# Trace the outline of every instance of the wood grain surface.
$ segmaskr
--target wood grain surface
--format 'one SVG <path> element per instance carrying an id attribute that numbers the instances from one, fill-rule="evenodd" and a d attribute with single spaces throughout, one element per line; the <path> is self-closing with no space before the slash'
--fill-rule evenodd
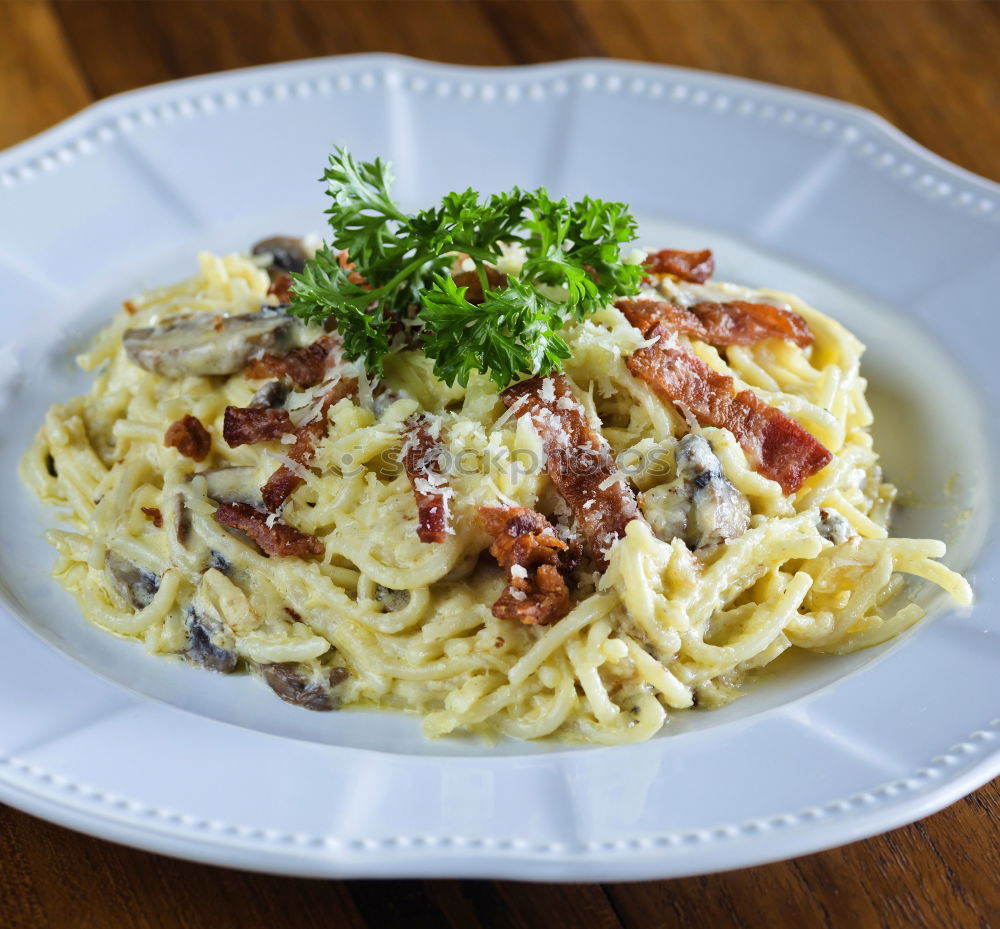
<path id="1" fill-rule="evenodd" d="M 1000 4 L 986 0 L 674 0 L 514 0 L 376 0 L 335 3 L 295 0 L 209 0 L 205 2 L 140 2 L 97 0 L 0 0 L 0 147 L 16 143 L 104 96 L 159 81 L 224 69 L 328 54 L 387 51 L 464 64 L 505 65 L 583 56 L 604 56 L 654 61 L 756 78 L 839 98 L 871 108 L 932 150 L 967 169 L 1000 181 Z M 997 828 L 1000 790 L 995 782 L 939 814 L 884 836 L 787 862 L 713 876 L 638 884 L 568 885 L 470 881 L 311 881 L 264 876 L 180 862 L 91 839 L 0 806 L 0 929 L 95 927 L 376 927 L 515 927 L 641 929 L 656 927 L 979 927 L 1000 926 L 1000 845 Z"/>

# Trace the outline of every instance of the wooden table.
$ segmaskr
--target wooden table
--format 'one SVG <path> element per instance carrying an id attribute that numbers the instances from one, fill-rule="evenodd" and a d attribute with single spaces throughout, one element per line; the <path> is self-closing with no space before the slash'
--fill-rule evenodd
<path id="1" fill-rule="evenodd" d="M 504 65 L 582 56 L 642 59 L 742 75 L 842 98 L 876 110 L 933 151 L 975 172 L 1000 181 L 1000 4 L 984 0 L 852 2 L 848 0 L 729 0 L 674 2 L 559 0 L 520 2 L 425 0 L 338 3 L 238 0 L 193 3 L 86 0 L 0 0 L 0 147 L 17 142 L 102 97 L 149 83 L 228 68 L 337 53 L 388 51 L 465 64 Z M 552 885 L 459 881 L 320 882 L 263 876 L 185 863 L 89 839 L 0 806 L 0 927 L 192 927 L 269 926 L 548 927 L 786 927 L 902 926 L 983 927 L 1000 924 L 1000 853 L 996 828 L 1000 791 L 996 782 L 939 814 L 885 836 L 792 861 L 715 876 L 629 885 Z"/>

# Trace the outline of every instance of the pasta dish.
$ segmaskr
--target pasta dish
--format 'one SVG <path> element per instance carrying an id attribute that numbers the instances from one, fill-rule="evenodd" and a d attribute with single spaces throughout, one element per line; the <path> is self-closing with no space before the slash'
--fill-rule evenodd
<path id="1" fill-rule="evenodd" d="M 267 239 L 246 255 L 201 255 L 193 278 L 134 296 L 78 360 L 95 378 L 89 394 L 53 406 L 22 462 L 22 477 L 45 504 L 59 509 L 67 525 L 46 535 L 58 553 L 53 575 L 98 627 L 216 672 L 251 671 L 284 700 L 309 709 L 382 708 L 417 713 L 429 737 L 461 732 L 611 744 L 648 739 L 677 711 L 725 705 L 757 671 L 791 648 L 839 654 L 884 642 L 922 618 L 913 593 L 921 578 L 946 590 L 958 604 L 972 601 L 967 581 L 941 563 L 942 541 L 889 537 L 894 487 L 885 481 L 872 443 L 859 340 L 836 321 L 789 294 L 714 281 L 711 252 L 637 251 L 609 257 L 627 283 L 603 292 L 613 273 L 587 257 L 561 284 L 535 258 L 543 232 L 515 235 L 511 226 L 488 256 L 448 244 L 422 296 L 403 295 L 399 312 L 383 309 L 379 263 L 362 251 L 292 239 Z M 469 356 L 481 330 L 457 316 L 456 301 L 482 321 L 488 307 L 509 307 L 503 323 Z M 597 284 L 585 311 L 543 316 L 549 301 L 559 308 L 590 279 Z M 339 300 L 325 319 L 315 311 L 325 259 Z M 584 233 L 568 229 L 553 246 L 571 262 Z M 392 300 L 409 285 L 385 277 Z M 528 304 L 536 316 L 512 323 Z"/>

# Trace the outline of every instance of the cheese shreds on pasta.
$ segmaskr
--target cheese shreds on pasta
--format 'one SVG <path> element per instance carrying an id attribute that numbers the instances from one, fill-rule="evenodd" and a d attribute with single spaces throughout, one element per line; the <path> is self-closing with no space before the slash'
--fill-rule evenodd
<path id="1" fill-rule="evenodd" d="M 756 409 L 829 452 L 789 494 L 743 451 L 748 442 L 633 374 L 628 360 L 659 345 L 612 305 L 562 331 L 572 353 L 559 380 L 502 398 L 488 378 L 474 372 L 466 388 L 442 384 L 421 352 L 397 344 L 376 384 L 340 354 L 338 338 L 283 314 L 261 258 L 202 254 L 196 277 L 134 297 L 78 360 L 96 378 L 89 394 L 53 406 L 22 462 L 22 477 L 67 523 L 46 536 L 58 553 L 53 575 L 77 600 L 86 618 L 101 628 L 216 672 L 250 671 L 288 701 L 316 711 L 350 706 L 416 712 L 430 737 L 460 732 L 611 744 L 649 739 L 676 712 L 720 705 L 736 697 L 746 679 L 790 648 L 836 654 L 881 643 L 921 619 L 915 585 L 935 583 L 962 605 L 972 601 L 968 582 L 941 564 L 943 542 L 888 537 L 894 488 L 882 479 L 860 365 L 863 345 L 841 325 L 791 295 L 657 274 L 637 299 L 671 303 L 659 317 L 699 321 L 716 305 L 768 304 L 807 326 L 812 339 L 771 337 L 723 345 L 698 340 L 693 322 L 661 337 L 674 353 Z M 555 482 L 546 474 L 558 446 L 556 424 L 573 421 L 597 463 L 592 484 L 573 447 Z M 610 492 L 638 502 L 603 536 L 599 502 Z M 485 524 L 511 528 L 498 565 Z M 545 595 L 559 608 L 540 620 L 531 598 Z"/>

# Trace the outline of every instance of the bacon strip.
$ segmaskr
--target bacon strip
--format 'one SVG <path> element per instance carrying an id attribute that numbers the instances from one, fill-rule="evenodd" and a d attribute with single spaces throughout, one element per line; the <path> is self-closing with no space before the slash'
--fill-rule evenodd
<path id="1" fill-rule="evenodd" d="M 447 498 L 452 492 L 442 474 L 439 460 L 443 447 L 439 439 L 433 435 L 428 420 L 422 416 L 412 416 L 405 423 L 407 438 L 403 448 L 402 461 L 415 494 L 419 519 L 417 533 L 423 543 L 443 543 L 448 532 L 449 516 Z"/>
<path id="2" fill-rule="evenodd" d="M 316 443 L 326 435 L 329 425 L 327 414 L 329 409 L 342 399 L 355 393 L 358 385 L 357 378 L 346 378 L 331 383 L 310 416 L 295 430 L 296 440 L 288 452 L 288 458 L 301 465 L 306 465 L 314 456 Z M 261 489 L 264 502 L 271 512 L 277 511 L 291 493 L 304 483 L 304 479 L 283 463 L 271 476 Z"/>
<path id="3" fill-rule="evenodd" d="M 216 509 L 214 517 L 223 526 L 241 531 L 248 536 L 268 555 L 281 557 L 296 556 L 300 557 L 321 556 L 324 552 L 324 547 L 321 541 L 314 536 L 277 520 L 272 520 L 272 524 L 268 525 L 270 516 L 247 503 L 223 503 Z"/>
<path id="4" fill-rule="evenodd" d="M 243 445 L 279 439 L 285 434 L 294 433 L 295 429 L 286 410 L 271 408 L 244 408 L 227 406 L 224 416 L 223 436 L 228 445 L 235 448 Z"/>
<path id="5" fill-rule="evenodd" d="M 337 255 L 338 261 L 341 267 L 349 271 L 348 280 L 352 283 L 364 286 L 366 290 L 372 288 L 364 283 L 364 277 L 355 270 L 357 264 L 348 260 L 349 256 L 347 250 L 340 250 Z"/>
<path id="6" fill-rule="evenodd" d="M 485 299 L 485 293 L 478 272 L 474 271 L 460 272 L 452 276 L 455 284 L 460 287 L 466 287 L 465 299 L 472 305 L 481 305 Z M 507 276 L 493 268 L 487 266 L 484 268 L 488 286 L 492 290 L 506 287 L 507 281 Z"/>
<path id="7" fill-rule="evenodd" d="M 647 334 L 658 341 L 633 353 L 627 360 L 627 366 L 633 375 L 642 379 L 663 399 L 693 414 L 700 424 L 729 430 L 743 449 L 755 470 L 780 484 L 785 495 L 797 491 L 806 479 L 826 466 L 832 459 L 832 454 L 804 428 L 778 409 L 769 405 L 748 390 L 734 394 L 734 379 L 716 372 L 698 357 L 677 344 L 665 324 L 658 324 Z"/>
<path id="8" fill-rule="evenodd" d="M 480 523 L 494 539 L 490 552 L 507 574 L 508 586 L 491 608 L 494 616 L 504 619 L 517 619 L 528 625 L 547 625 L 565 616 L 569 611 L 571 604 L 565 575 L 571 572 L 579 560 L 579 547 L 577 543 L 570 544 L 558 537 L 553 526 L 542 514 L 530 509 L 480 507 L 478 512 Z"/>
<path id="9" fill-rule="evenodd" d="M 186 415 L 170 425 L 164 434 L 164 446 L 175 448 L 183 455 L 192 459 L 197 462 L 204 461 L 211 449 L 211 436 L 199 419 L 191 414 Z"/>
<path id="10" fill-rule="evenodd" d="M 279 273 L 273 279 L 267 291 L 267 294 L 277 296 L 280 305 L 287 305 L 291 303 L 292 299 L 292 294 L 291 289 L 293 281 L 289 273 Z"/>
<path id="11" fill-rule="evenodd" d="M 714 258 L 710 249 L 697 252 L 688 252 L 665 249 L 650 254 L 644 266 L 646 271 L 653 274 L 670 274 L 683 280 L 694 283 L 703 283 L 710 278 L 714 271 Z"/>
<path id="12" fill-rule="evenodd" d="M 616 469 L 609 446 L 601 434 L 591 427 L 584 409 L 574 396 L 565 378 L 560 374 L 548 378 L 538 377 L 513 385 L 502 392 L 501 397 L 508 408 L 516 408 L 517 416 L 528 414 L 542 439 L 547 461 L 547 472 L 554 486 L 569 506 L 587 542 L 595 564 L 603 571 L 607 566 L 606 552 L 617 539 L 623 537 L 628 522 L 641 517 L 634 494 L 623 478 L 612 482 Z"/>
<path id="13" fill-rule="evenodd" d="M 340 338 L 328 334 L 318 338 L 309 345 L 292 350 L 283 355 L 268 353 L 250 360 L 244 371 L 245 377 L 251 380 L 258 380 L 275 377 L 288 377 L 301 389 L 314 386 L 322 381 L 329 369 L 337 360 L 337 351 L 341 345 Z"/>
<path id="14" fill-rule="evenodd" d="M 734 345 L 750 345 L 768 338 L 786 339 L 804 348 L 813 342 L 813 335 L 805 320 L 797 314 L 766 304 L 737 301 L 719 303 L 704 302 L 685 308 L 666 301 L 648 300 L 628 301 L 622 300 L 615 304 L 631 324 L 646 334 L 658 323 L 662 323 L 669 329 L 717 346 Z"/>

